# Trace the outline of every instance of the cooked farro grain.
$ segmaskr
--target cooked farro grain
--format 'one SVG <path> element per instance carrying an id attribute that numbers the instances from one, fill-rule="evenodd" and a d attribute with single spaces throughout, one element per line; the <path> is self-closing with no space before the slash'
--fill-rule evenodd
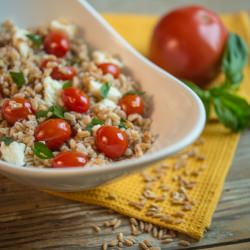
<path id="1" fill-rule="evenodd" d="M 128 139 L 127 149 L 114 160 L 121 160 L 141 156 L 150 149 L 154 139 L 150 131 L 151 119 L 147 117 L 149 104 L 146 100 L 150 99 L 145 94 L 142 98 L 145 102 L 143 115 L 137 113 L 127 114 L 118 102 L 129 91 L 137 92 L 141 86 L 128 75 L 123 74 L 123 64 L 118 58 L 103 51 L 91 51 L 81 36 L 82 32 L 75 25 L 63 20 L 54 20 L 49 25 L 26 30 L 19 28 L 9 21 L 3 22 L 0 32 L 0 86 L 1 96 L 0 107 L 2 111 L 8 100 L 10 109 L 19 111 L 28 103 L 31 108 L 28 115 L 14 117 L 15 121 L 10 123 L 3 110 L 0 115 L 0 137 L 9 137 L 18 143 L 19 153 L 24 155 L 24 162 L 11 162 L 18 165 L 50 168 L 53 164 L 52 158 L 63 151 L 78 151 L 84 154 L 89 160 L 86 165 L 99 165 L 113 162 L 113 158 L 96 148 L 96 132 L 102 125 L 110 125 L 121 129 Z M 41 141 L 53 151 L 46 159 L 33 150 L 36 139 L 35 130 L 40 124 L 49 119 L 62 117 L 72 128 L 71 138 L 63 141 L 56 149 L 50 147 L 47 140 Z M 69 51 L 64 55 L 59 57 L 46 49 L 45 38 L 52 32 L 56 32 L 55 22 L 62 27 L 68 27 L 63 31 L 68 38 L 70 45 Z M 85 92 L 89 99 L 90 107 L 84 112 L 79 112 L 69 108 L 62 97 L 63 87 L 67 88 L 71 86 Z M 110 63 L 120 68 L 121 72 L 117 77 L 109 73 L 104 73 L 99 65 L 103 63 Z M 69 66 L 74 68 L 75 74 L 70 79 L 61 76 L 69 74 Z M 0 149 L 1 153 L 0 159 L 5 160 L 12 157 L 6 157 L 2 149 L 4 147 L 2 141 Z M 23 98 L 27 101 L 24 106 L 15 98 Z M 90 127 L 93 117 L 100 122 Z M 59 113 L 58 106 L 63 108 Z M 103 90 L 107 85 L 109 89 Z M 59 73 L 55 74 L 56 69 Z"/>

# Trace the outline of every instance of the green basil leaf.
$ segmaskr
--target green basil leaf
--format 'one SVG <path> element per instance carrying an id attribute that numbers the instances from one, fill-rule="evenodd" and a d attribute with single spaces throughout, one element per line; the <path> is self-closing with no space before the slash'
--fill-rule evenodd
<path id="1" fill-rule="evenodd" d="M 126 125 L 126 120 L 123 118 L 120 119 L 120 124 L 118 126 L 119 128 L 128 129 L 128 127 Z"/>
<path id="2" fill-rule="evenodd" d="M 52 112 L 53 115 L 51 116 L 64 119 L 64 110 L 61 106 L 57 105 L 52 105 L 54 106 L 50 107 L 49 111 Z"/>
<path id="3" fill-rule="evenodd" d="M 211 90 L 211 94 L 213 95 L 213 99 L 215 111 L 219 120 L 225 127 L 229 128 L 233 131 L 237 132 L 245 129 L 249 127 L 250 125 L 250 106 L 248 102 L 244 99 L 239 96 L 236 95 L 228 92 L 221 88 L 215 88 Z"/>
<path id="4" fill-rule="evenodd" d="M 103 125 L 104 123 L 105 122 L 97 118 L 92 118 L 91 122 L 86 126 L 86 130 L 89 130 L 87 131 L 92 132 L 93 127 L 96 125 Z"/>
<path id="5" fill-rule="evenodd" d="M 42 110 L 37 112 L 36 113 L 36 118 L 38 119 L 44 117 L 46 117 L 46 119 L 49 111 L 50 110 Z"/>
<path id="6" fill-rule="evenodd" d="M 53 158 L 53 154 L 52 152 L 44 143 L 40 142 L 35 142 L 33 149 L 34 154 L 40 158 L 41 159 L 49 159 Z"/>
<path id="7" fill-rule="evenodd" d="M 10 72 L 10 75 L 14 83 L 16 83 L 16 84 L 20 89 L 25 83 L 25 78 L 23 72 Z"/>
<path id="8" fill-rule="evenodd" d="M 63 88 L 64 89 L 65 89 L 73 86 L 71 85 L 73 84 L 72 81 L 66 81 L 65 83 L 64 81 Z"/>
<path id="9" fill-rule="evenodd" d="M 239 85 L 239 84 L 243 78 L 243 70 L 248 61 L 248 48 L 247 44 L 239 35 L 232 33 L 230 33 L 228 39 L 225 51 L 223 56 L 222 63 L 222 69 L 225 75 L 226 80 L 225 81 L 227 85 Z"/>
<path id="10" fill-rule="evenodd" d="M 198 95 L 202 102 L 205 108 L 206 114 L 206 116 L 207 122 L 210 116 L 211 110 L 211 95 L 209 91 L 207 90 L 203 90 L 193 83 L 185 80 L 184 83 L 190 88 Z"/>
<path id="11" fill-rule="evenodd" d="M 111 87 L 111 85 L 108 81 L 107 83 L 103 84 L 100 89 L 100 93 L 103 98 L 107 98 Z"/>
<path id="12" fill-rule="evenodd" d="M 13 138 L 5 136 L 2 136 L 0 139 L 0 141 L 3 141 L 7 147 L 9 145 L 15 140 Z"/>
<path id="13" fill-rule="evenodd" d="M 36 34 L 27 34 L 26 36 L 31 40 L 36 48 L 40 48 L 41 44 L 42 46 L 43 41 L 41 36 Z"/>
<path id="14" fill-rule="evenodd" d="M 135 90 L 131 90 L 127 92 L 122 96 L 133 95 L 139 95 L 140 96 L 145 94 L 145 92 L 143 91 Z"/>

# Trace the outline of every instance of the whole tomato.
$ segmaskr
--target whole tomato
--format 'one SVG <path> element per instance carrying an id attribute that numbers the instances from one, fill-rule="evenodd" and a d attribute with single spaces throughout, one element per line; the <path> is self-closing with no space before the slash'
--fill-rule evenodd
<path id="1" fill-rule="evenodd" d="M 150 47 L 150 59 L 164 69 L 178 78 L 192 81 L 201 86 L 203 86 L 217 75 L 220 69 L 221 60 L 227 39 L 228 33 L 225 27 L 218 16 L 208 9 L 198 6 L 189 6 L 174 10 L 161 18 L 154 29 Z"/>

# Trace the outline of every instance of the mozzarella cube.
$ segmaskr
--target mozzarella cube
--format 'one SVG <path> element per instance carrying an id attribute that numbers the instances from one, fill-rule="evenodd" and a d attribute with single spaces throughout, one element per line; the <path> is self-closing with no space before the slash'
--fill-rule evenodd
<path id="1" fill-rule="evenodd" d="M 25 163 L 25 144 L 16 142 L 13 142 L 8 145 L 4 145 L 6 144 L 3 142 L 1 144 L 0 152 L 1 151 L 3 159 L 8 162 L 11 163 L 15 164 L 19 166 L 23 166 Z"/>
<path id="2" fill-rule="evenodd" d="M 103 99 L 103 100 L 97 103 L 97 104 L 100 110 L 101 109 L 107 109 L 114 110 L 117 106 L 114 102 L 108 99 Z"/>
<path id="3" fill-rule="evenodd" d="M 94 95 L 92 96 L 100 97 L 101 95 L 101 88 L 103 85 L 103 84 L 95 80 L 90 80 L 89 85 L 89 91 Z M 109 99 L 116 103 L 117 103 L 119 99 L 120 99 L 122 95 L 120 91 L 115 87 L 111 86 L 107 96 L 107 99 Z"/>
<path id="4" fill-rule="evenodd" d="M 115 58 L 114 58 L 110 55 L 101 51 L 94 51 L 92 55 L 93 59 L 96 64 L 107 63 L 112 63 L 120 67 L 121 69 L 123 66 L 122 62 Z"/>
<path id="5" fill-rule="evenodd" d="M 71 24 L 63 23 L 62 21 L 54 20 L 53 20 L 50 25 L 51 29 L 54 30 L 58 30 L 62 31 L 68 35 L 70 39 L 74 38 L 76 31 L 76 26 Z"/>
<path id="6" fill-rule="evenodd" d="M 55 104 L 56 103 L 61 91 L 63 86 L 61 82 L 58 81 L 53 79 L 49 76 L 45 78 L 43 83 L 44 89 L 44 97 L 45 103 L 49 106 L 51 106 Z"/>
<path id="7" fill-rule="evenodd" d="M 13 39 L 13 43 L 14 45 L 19 51 L 23 57 L 27 57 L 29 53 L 30 48 L 28 44 L 28 39 L 26 35 L 28 34 L 28 30 L 16 28 L 15 35 L 14 33 Z"/>

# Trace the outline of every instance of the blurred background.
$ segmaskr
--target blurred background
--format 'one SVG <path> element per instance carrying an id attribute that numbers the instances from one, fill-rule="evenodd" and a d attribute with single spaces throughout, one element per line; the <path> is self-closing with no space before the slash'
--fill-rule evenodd
<path id="1" fill-rule="evenodd" d="M 183 5 L 197 4 L 202 5 L 219 12 L 226 12 L 244 10 L 250 12 L 250 0 L 88 0 L 88 2 L 92 4 L 98 11 L 103 12 L 131 12 L 145 14 L 161 14 L 165 12 L 170 9 Z M 161 7 L 165 5 L 165 8 Z"/>

